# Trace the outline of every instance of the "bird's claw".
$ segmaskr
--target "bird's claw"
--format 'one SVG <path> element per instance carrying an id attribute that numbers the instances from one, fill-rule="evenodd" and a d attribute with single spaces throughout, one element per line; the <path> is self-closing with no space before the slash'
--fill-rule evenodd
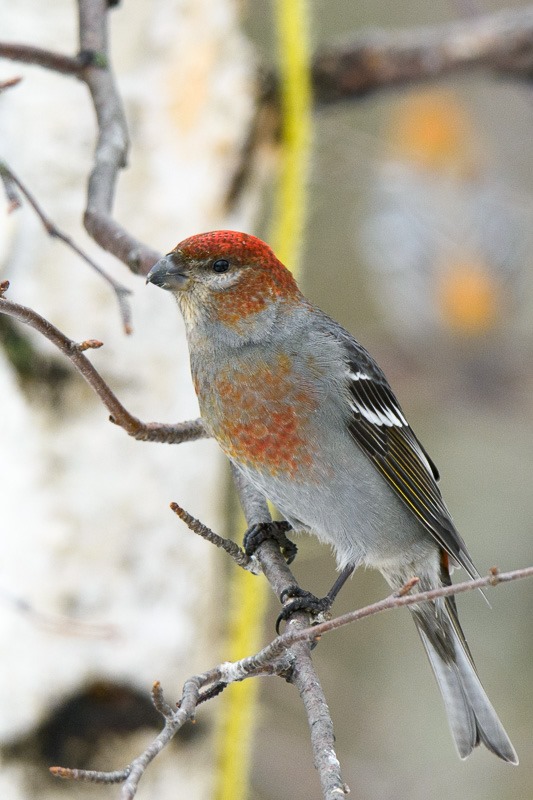
<path id="1" fill-rule="evenodd" d="M 269 539 L 274 540 L 278 545 L 282 553 L 288 564 L 291 564 L 297 553 L 297 546 L 286 537 L 286 532 L 292 527 L 287 521 L 273 521 L 271 522 L 257 523 L 249 528 L 244 535 L 243 546 L 245 553 L 250 557 L 255 553 L 260 544 Z"/>
<path id="2" fill-rule="evenodd" d="M 286 621 L 297 611 L 305 611 L 309 613 L 314 617 L 329 611 L 332 604 L 332 599 L 328 596 L 319 598 L 310 592 L 302 589 L 294 585 L 286 588 L 280 595 L 280 600 L 283 604 L 289 597 L 293 598 L 282 610 L 278 616 L 276 622 L 276 632 L 279 636 L 281 622 Z"/>

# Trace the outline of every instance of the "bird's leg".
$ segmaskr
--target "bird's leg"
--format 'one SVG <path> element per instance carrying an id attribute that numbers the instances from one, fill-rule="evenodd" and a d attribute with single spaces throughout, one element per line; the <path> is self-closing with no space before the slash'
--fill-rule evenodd
<path id="1" fill-rule="evenodd" d="M 286 532 L 293 528 L 287 521 L 271 521 L 252 525 L 246 532 L 243 539 L 243 547 L 245 552 L 249 557 L 253 555 L 261 543 L 269 539 L 274 540 L 278 545 L 288 564 L 292 563 L 297 553 L 297 546 L 286 537 Z"/>
<path id="2" fill-rule="evenodd" d="M 331 588 L 325 596 L 321 598 L 316 597 L 315 595 L 295 585 L 287 587 L 280 595 L 280 600 L 282 603 L 288 598 L 294 598 L 281 611 L 276 621 L 276 631 L 279 635 L 279 629 L 281 622 L 288 619 L 295 611 L 305 610 L 315 616 L 329 610 L 342 587 L 347 580 L 353 573 L 355 568 L 355 564 L 351 563 L 344 567 Z"/>

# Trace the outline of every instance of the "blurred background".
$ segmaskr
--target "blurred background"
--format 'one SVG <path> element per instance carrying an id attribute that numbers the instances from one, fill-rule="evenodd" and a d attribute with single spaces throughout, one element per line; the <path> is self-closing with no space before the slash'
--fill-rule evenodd
<path id="1" fill-rule="evenodd" d="M 303 276 L 305 294 L 352 332 L 370 350 L 385 371 L 413 427 L 440 469 L 442 493 L 481 573 L 493 565 L 515 567 L 532 561 L 533 367 L 532 133 L 533 95 L 531 88 L 475 75 L 458 75 L 438 83 L 387 91 L 356 102 L 316 110 Z M 458 599 L 461 618 L 485 686 L 520 752 L 520 766 L 513 771 L 481 751 L 462 764 L 455 754 L 434 680 L 408 614 L 381 615 L 335 633 L 315 650 L 316 663 L 331 704 L 340 761 L 353 796 L 383 800 L 395 798 L 514 798 L 530 796 L 533 789 L 532 666 L 532 587 L 525 582 L 490 594 L 491 610 L 475 593 Z M 305 722 L 292 687 L 270 681 L 264 688 L 253 786 L 261 799 L 318 797 L 315 777 L 308 771 L 293 772 L 311 758 Z M 403 28 L 455 19 L 468 10 L 461 2 L 344 2 L 311 3 L 316 47 L 364 27 Z M 332 558 L 316 541 L 302 541 L 295 571 L 302 584 L 321 596 L 334 578 Z M 341 592 L 335 610 L 339 612 L 364 605 L 387 592 L 381 576 L 360 570 Z M 247 26 L 264 60 L 271 54 L 272 8 L 261 2 L 246 16 Z M 495 2 L 478 4 L 484 12 L 509 7 Z"/>
<path id="2" fill-rule="evenodd" d="M 533 403 L 533 225 L 533 90 L 527 85 L 465 72 L 437 83 L 390 89 L 358 101 L 315 108 L 301 277 L 304 293 L 359 338 L 383 367 L 413 428 L 440 469 L 443 496 L 481 574 L 495 565 L 505 570 L 533 564 Z M 25 697 L 23 718 L 9 690 L 0 699 L 0 721 L 4 729 L 6 798 L 55 797 L 62 792 L 31 766 L 35 735 L 55 701 L 82 697 L 113 677 L 111 696 L 122 707 L 159 676 L 170 684 L 225 657 L 225 625 L 219 610 L 226 604 L 232 567 L 166 518 L 165 504 L 173 498 L 219 531 L 227 524 L 227 469 L 211 442 L 169 449 L 126 442 L 105 424 L 105 415 L 85 390 L 68 383 L 59 404 L 68 415 L 59 422 L 43 385 L 26 390 L 8 363 L 4 414 L 21 420 L 14 445 L 25 457 L 14 478 L 12 457 L 4 463 L 12 502 L 5 516 L 3 586 L 9 599 L 17 592 L 34 606 L 115 624 L 121 633 L 117 645 L 38 633 L 4 601 L 0 626 L 6 654 L 4 678 L 28 671 L 15 696 Z M 265 113 L 241 190 L 228 203 L 228 188 L 241 169 L 244 146 L 254 115 L 256 66 L 276 67 L 275 6 L 266 0 L 203 3 L 127 0 L 111 14 L 113 55 L 132 135 L 131 169 L 121 178 L 116 214 L 135 234 L 164 251 L 189 233 L 216 227 L 244 228 L 269 239 L 273 170 L 280 154 L 276 120 Z M 314 656 L 333 715 L 339 760 L 352 796 L 371 800 L 443 798 L 447 800 L 508 800 L 530 796 L 533 788 L 533 680 L 532 583 L 524 580 L 487 592 L 492 609 L 474 592 L 458 598 L 460 616 L 483 682 L 520 756 L 519 768 L 507 767 L 481 748 L 462 764 L 456 755 L 431 670 L 407 611 L 378 615 L 323 638 Z M 51 246 L 25 209 L 22 222 L 0 217 L 2 269 L 18 291 L 10 297 L 31 304 L 76 338 L 105 337 L 107 354 L 92 356 L 131 411 L 146 419 L 195 416 L 182 328 L 174 309 L 109 258 L 103 262 L 134 290 L 134 337 L 124 341 L 113 305 L 96 277 Z M 93 141 L 91 114 L 76 83 L 32 68 L 25 71 L 24 86 L 0 97 L 4 148 L 41 197 L 85 244 L 79 221 Z M 248 796 L 265 800 L 320 798 L 303 709 L 293 688 L 278 680 L 262 683 Z M 522 4 L 453 2 L 309 0 L 313 49 L 366 28 L 412 28 Z M 150 772 L 138 797 L 214 797 L 211 757 L 217 710 L 214 703 L 199 716 L 199 733 Z M 75 52 L 75 19 L 70 3 L 53 2 L 44 32 L 37 2 L 21 0 L 17 12 L 5 12 L 11 38 Z M 301 539 L 294 571 L 302 586 L 322 596 L 335 577 L 333 556 L 312 539 Z M 381 576 L 360 570 L 339 595 L 336 613 L 365 605 L 388 593 Z M 37 104 L 62 109 L 60 151 L 73 154 L 57 169 L 58 149 L 43 159 L 41 150 L 53 135 L 43 121 L 22 144 L 19 138 Z M 125 750 L 104 745 L 124 735 L 108 730 L 87 758 L 113 757 L 112 769 L 138 750 L 144 710 Z M 69 797 L 112 797 L 117 790 L 67 786 Z M 63 487 L 62 510 L 50 509 L 45 490 L 53 478 Z M 2 78 L 26 70 L 2 60 Z M 274 602 L 266 620 L 265 642 L 278 612 Z M 48 590 L 67 570 L 67 588 Z M 36 352 L 50 354 L 45 344 L 30 336 Z M 82 122 L 73 118 L 68 102 L 83 110 Z M 129 500 L 142 490 L 142 514 Z M 115 596 L 117 560 L 120 564 L 120 603 Z M 48 655 L 40 671 L 31 661 L 45 651 Z M 43 276 L 42 250 L 54 265 Z M 42 681 L 53 686 L 33 702 Z M 47 534 L 34 544 L 36 522 Z M 98 518 L 87 496 L 98 497 Z M 71 745 L 61 755 L 76 760 Z M 17 654 L 7 652 L 17 636 Z"/>

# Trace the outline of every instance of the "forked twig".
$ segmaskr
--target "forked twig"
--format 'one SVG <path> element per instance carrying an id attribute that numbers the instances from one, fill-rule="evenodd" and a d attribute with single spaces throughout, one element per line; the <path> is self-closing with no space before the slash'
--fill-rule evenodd
<path id="1" fill-rule="evenodd" d="M 207 434 L 200 419 L 173 425 L 158 423 L 144 423 L 128 412 L 82 351 L 102 345 L 96 340 L 88 340 L 79 344 L 70 339 L 50 322 L 28 307 L 8 301 L 5 296 L 10 282 L 5 281 L 0 284 L 0 312 L 20 320 L 41 333 L 69 358 L 78 371 L 97 394 L 111 415 L 111 421 L 121 427 L 131 436 L 140 441 L 146 441 L 176 444 L 207 437 Z"/>
<path id="2" fill-rule="evenodd" d="M 126 297 L 131 294 L 131 290 L 114 279 L 74 242 L 72 238 L 60 230 L 57 226 L 46 214 L 34 196 L 20 179 L 4 161 L 0 161 L 0 177 L 4 185 L 7 197 L 10 203 L 9 210 L 13 210 L 21 205 L 14 187 L 16 187 L 26 199 L 42 223 L 46 231 L 51 237 L 59 239 L 71 249 L 107 282 L 115 293 L 119 307 L 123 327 L 126 334 L 131 334 L 131 309 Z"/>
<path id="3" fill-rule="evenodd" d="M 485 577 L 414 594 L 408 594 L 416 582 L 412 580 L 398 591 L 378 602 L 329 620 L 320 624 L 303 628 L 289 628 L 258 653 L 235 662 L 225 662 L 200 675 L 193 676 L 185 682 L 183 692 L 175 710 L 164 699 L 159 683 L 153 684 L 152 697 L 155 706 L 165 718 L 165 725 L 160 733 L 138 757 L 122 770 L 109 772 L 87 771 L 55 766 L 50 768 L 51 774 L 64 779 L 110 784 L 122 782 L 121 800 L 131 800 L 135 795 L 141 778 L 149 764 L 174 736 L 183 725 L 194 718 L 198 704 L 215 696 L 228 684 L 261 675 L 287 675 L 294 666 L 296 660 L 295 645 L 309 645 L 324 634 L 368 616 L 409 605 L 418 604 L 459 593 L 533 576 L 533 566 L 503 573 L 493 567 Z M 335 764 L 336 758 L 333 748 L 323 748 L 324 758 L 333 770 L 331 785 L 325 796 L 330 800 L 344 796 L 350 790 L 339 779 Z M 316 727 L 324 727 L 323 736 L 329 737 L 330 716 L 324 701 L 324 709 L 316 708 L 307 712 L 315 721 Z M 304 693 L 304 701 L 310 697 Z"/>

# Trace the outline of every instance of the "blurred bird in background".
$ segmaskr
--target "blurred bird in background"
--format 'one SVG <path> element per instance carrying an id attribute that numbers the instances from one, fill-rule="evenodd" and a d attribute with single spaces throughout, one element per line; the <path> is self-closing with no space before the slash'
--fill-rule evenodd
<path id="1" fill-rule="evenodd" d="M 427 90 L 410 94 L 392 108 L 385 129 L 385 153 L 377 164 L 369 213 L 362 232 L 363 249 L 370 268 L 376 298 L 400 348 L 405 349 L 416 362 L 427 362 L 428 346 L 435 355 L 435 367 L 454 377 L 456 390 L 464 398 L 494 400 L 516 382 L 522 368 L 517 350 L 521 292 L 525 276 L 530 268 L 530 247 L 531 209 L 502 186 L 488 162 L 487 149 L 464 103 L 450 90 Z"/>

